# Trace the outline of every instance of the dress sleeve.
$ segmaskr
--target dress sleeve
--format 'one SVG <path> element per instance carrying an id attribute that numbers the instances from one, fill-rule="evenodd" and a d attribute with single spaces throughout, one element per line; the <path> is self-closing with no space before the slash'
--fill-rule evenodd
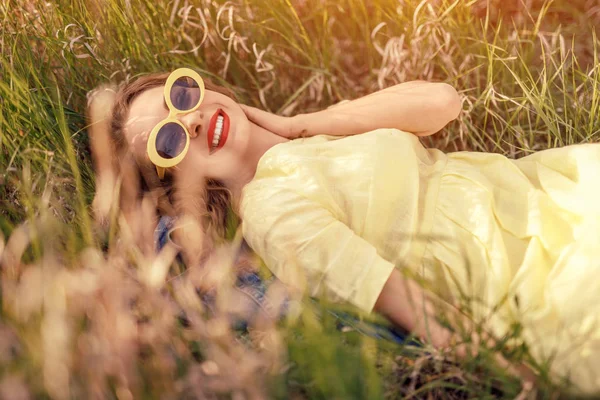
<path id="1" fill-rule="evenodd" d="M 370 313 L 394 267 L 392 263 L 382 258 L 371 244 L 356 234 L 322 205 L 288 188 L 277 190 L 271 189 L 251 192 L 242 205 L 243 234 L 246 240 L 274 274 L 286 284 L 308 290 L 311 296 L 325 296 L 333 300 L 342 299 Z"/>

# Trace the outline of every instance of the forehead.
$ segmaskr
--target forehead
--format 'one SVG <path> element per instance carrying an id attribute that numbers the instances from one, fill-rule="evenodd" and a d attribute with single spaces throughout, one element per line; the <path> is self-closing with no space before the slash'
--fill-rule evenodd
<path id="1" fill-rule="evenodd" d="M 148 135 L 155 125 L 168 115 L 164 105 L 164 98 L 163 96 L 164 84 L 144 91 L 137 95 L 130 105 L 125 124 L 125 132 L 127 139 L 131 145 L 141 135 Z"/>

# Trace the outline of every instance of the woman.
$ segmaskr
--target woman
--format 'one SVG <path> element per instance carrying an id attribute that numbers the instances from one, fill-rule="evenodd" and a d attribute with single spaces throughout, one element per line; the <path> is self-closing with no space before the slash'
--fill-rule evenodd
<path id="1" fill-rule="evenodd" d="M 205 204 L 216 227 L 225 226 L 225 207 L 229 204 L 241 218 L 244 238 L 278 278 L 291 286 L 306 286 L 312 294 L 346 301 L 369 313 L 374 310 L 441 349 L 453 343 L 457 336 L 433 319 L 435 298 L 457 305 L 465 300 L 473 321 L 485 321 L 493 338 L 508 335 L 516 323 L 522 325 L 521 339 L 540 363 L 554 355 L 550 368 L 553 379 L 570 379 L 578 393 L 600 392 L 600 332 L 596 326 L 599 310 L 598 260 L 592 255 L 600 240 L 599 206 L 596 200 L 595 172 L 600 171 L 600 144 L 584 144 L 542 151 L 515 161 L 498 154 L 467 152 L 445 154 L 437 149 L 424 149 L 417 137 L 436 133 L 460 114 L 461 100 L 455 89 L 445 83 L 406 82 L 322 111 L 285 118 L 237 103 L 230 94 L 186 68 L 169 74 L 149 75 L 122 87 L 117 95 L 111 131 L 118 149 L 127 149 L 135 158 L 149 188 L 166 187 L 177 181 L 181 189 L 209 181 Z M 523 366 L 509 367 L 531 381 L 532 372 Z M 425 282 L 422 286 L 404 276 L 408 274 Z M 457 349 L 463 356 L 468 350 L 466 343 Z M 492 339 L 472 334 L 475 342 Z"/>

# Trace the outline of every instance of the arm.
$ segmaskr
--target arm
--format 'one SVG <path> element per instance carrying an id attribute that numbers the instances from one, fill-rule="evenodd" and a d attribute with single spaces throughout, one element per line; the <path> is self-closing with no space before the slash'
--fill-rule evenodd
<path id="1" fill-rule="evenodd" d="M 338 136 L 354 135 L 380 128 L 393 128 L 413 133 L 418 136 L 427 136 L 439 131 L 449 122 L 457 118 L 461 108 L 461 99 L 453 87 L 444 83 L 434 83 L 422 81 L 414 81 L 395 85 L 354 100 L 344 102 L 318 112 L 297 115 L 291 118 L 279 116 L 252 107 L 241 105 L 249 120 L 281 136 L 292 138 L 312 136 L 323 134 Z"/>
<path id="2" fill-rule="evenodd" d="M 293 124 L 293 131 L 300 136 L 312 136 L 320 134 L 343 136 L 358 134 L 380 128 L 394 128 L 413 133 L 420 137 L 430 135 L 440 130 L 451 121 L 457 118 L 461 108 L 461 101 L 459 95 L 453 87 L 447 84 L 417 81 L 399 84 L 318 112 L 306 114 L 300 114 L 294 117 Z"/>
<path id="3" fill-rule="evenodd" d="M 466 358 L 469 354 L 476 355 L 480 342 L 485 341 L 490 348 L 496 344 L 491 336 L 484 332 L 480 335 L 473 331 L 471 335 L 471 342 L 458 344 L 461 340 L 460 334 L 451 331 L 438 323 L 435 317 L 435 309 L 427 291 L 414 281 L 404 277 L 398 270 L 394 270 L 385 284 L 375 304 L 375 310 L 386 317 L 393 323 L 411 332 L 423 340 L 429 342 L 435 347 L 441 349 L 454 347 L 456 356 L 460 358 Z M 497 352 L 494 357 L 498 365 L 506 369 L 509 373 L 522 379 L 529 384 L 535 382 L 535 374 L 523 364 L 515 365 L 508 361 Z M 449 316 L 459 320 L 463 327 L 469 326 L 471 322 L 448 308 Z"/>
<path id="4" fill-rule="evenodd" d="M 405 278 L 393 265 L 378 254 L 374 246 L 356 234 L 329 211 L 314 201 L 289 190 L 276 188 L 268 179 L 263 186 L 254 186 L 246 192 L 242 204 L 243 233 L 246 240 L 267 266 L 281 281 L 290 286 L 308 291 L 310 295 L 333 295 L 346 301 L 367 312 L 374 309 L 386 317 L 393 323 L 432 343 L 437 348 L 447 348 L 460 337 L 436 322 L 433 303 L 427 298 L 427 292 L 415 282 Z M 532 382 L 536 377 L 524 366 L 513 366 L 498 354 L 497 360 L 500 365 L 508 368 L 509 372 Z M 467 357 L 470 351 L 476 351 L 480 338 L 474 333 L 472 337 L 475 345 L 461 344 L 456 349 L 458 357 Z M 410 246 L 410 242 L 406 241 L 397 246 Z M 493 345 L 493 339 L 486 337 L 488 344 Z M 455 318 L 459 314 L 449 314 Z"/>
<path id="5" fill-rule="evenodd" d="M 252 185 L 252 190 L 246 190 L 241 207 L 243 235 L 252 249 L 260 256 L 266 265 L 279 280 L 312 296 L 326 296 L 333 300 L 344 300 L 367 312 L 371 311 L 380 292 L 394 267 L 393 264 L 379 256 L 374 246 L 356 234 L 345 224 L 339 220 L 327 209 L 317 202 L 285 188 L 276 188 L 276 183 L 266 179 L 264 185 Z"/>

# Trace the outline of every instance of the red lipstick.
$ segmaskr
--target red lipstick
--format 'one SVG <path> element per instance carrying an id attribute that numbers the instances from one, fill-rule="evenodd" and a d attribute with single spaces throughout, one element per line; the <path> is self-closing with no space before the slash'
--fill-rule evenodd
<path id="1" fill-rule="evenodd" d="M 209 122 L 207 136 L 207 145 L 211 154 L 212 154 L 222 148 L 225 144 L 227 140 L 229 131 L 230 123 L 229 117 L 223 110 L 219 108 L 211 118 Z M 216 127 L 217 118 L 219 115 L 223 117 L 223 125 L 218 145 L 214 150 L 212 144 L 214 137 L 214 131 Z"/>

